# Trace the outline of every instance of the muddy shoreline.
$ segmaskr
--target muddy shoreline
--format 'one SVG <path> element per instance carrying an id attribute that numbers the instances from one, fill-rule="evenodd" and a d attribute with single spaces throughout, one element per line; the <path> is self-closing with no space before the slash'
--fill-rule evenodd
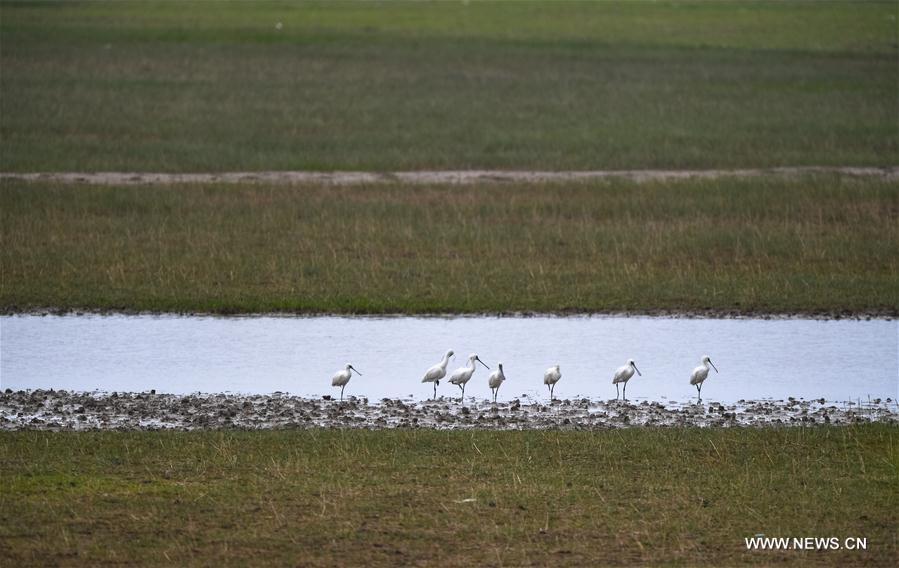
<path id="1" fill-rule="evenodd" d="M 0 395 L 0 431 L 30 430 L 61 431 L 112 430 L 116 431 L 262 429 L 355 428 L 367 429 L 426 428 L 445 430 L 470 429 L 503 430 L 540 429 L 589 430 L 636 427 L 779 427 L 825 425 L 845 425 L 874 422 L 899 424 L 899 403 L 894 399 L 848 402 L 803 399 L 740 401 L 734 404 L 688 401 L 667 403 L 580 399 L 546 400 L 524 396 L 496 404 L 483 400 L 442 397 L 435 401 L 384 399 L 377 401 L 352 397 L 341 403 L 331 397 L 305 398 L 282 393 L 261 395 L 211 394 L 174 395 L 151 392 L 133 393 L 72 392 L 51 390 L 13 391 L 8 390 Z"/>

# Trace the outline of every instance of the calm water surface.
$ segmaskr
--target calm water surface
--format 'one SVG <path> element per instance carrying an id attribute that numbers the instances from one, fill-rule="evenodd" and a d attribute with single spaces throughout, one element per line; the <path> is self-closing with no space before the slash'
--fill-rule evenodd
<path id="1" fill-rule="evenodd" d="M 369 397 L 430 397 L 433 387 L 419 382 L 423 372 L 451 348 L 457 353 L 448 370 L 462 366 L 473 351 L 492 367 L 502 360 L 507 378 L 500 396 L 546 396 L 541 375 L 548 366 L 559 363 L 564 376 L 555 391 L 558 397 L 614 398 L 616 390 L 610 381 L 614 370 L 632 357 L 644 375 L 630 380 L 628 398 L 676 402 L 696 395 L 688 376 L 703 354 L 709 354 L 721 373 L 713 373 L 703 389 L 704 400 L 730 402 L 745 399 L 825 398 L 834 401 L 896 397 L 899 392 L 899 321 L 867 321 L 679 319 L 639 317 L 433 318 L 311 317 L 51 316 L 0 316 L 0 388 L 124 391 L 269 393 L 279 391 L 310 397 L 340 391 L 330 387 L 330 376 L 349 361 L 365 375 L 351 379 L 345 394 Z M 466 395 L 488 397 L 487 371 L 481 366 L 466 389 Z M 458 396 L 458 388 L 443 382 L 437 393 Z"/>

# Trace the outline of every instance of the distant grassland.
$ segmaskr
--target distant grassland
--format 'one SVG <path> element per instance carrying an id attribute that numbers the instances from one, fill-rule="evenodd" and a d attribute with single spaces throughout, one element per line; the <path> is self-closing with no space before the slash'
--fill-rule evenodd
<path id="1" fill-rule="evenodd" d="M 870 426 L 770 429 L 639 429 L 598 432 L 280 431 L 236 432 L 55 433 L 37 432 L 0 433 L 0 563 L 10 566 L 72 564 L 228 564 L 512 566 L 535 565 L 756 565 L 895 566 L 899 557 L 896 527 L 899 522 L 899 430 L 894 426 Z M 747 551 L 744 539 L 762 533 L 770 537 L 866 537 L 866 551 Z"/>
<path id="2" fill-rule="evenodd" d="M 444 2 L 440 3 L 104 2 L 0 2 L 0 171 L 64 171 L 383 170 L 496 168 L 529 169 L 705 168 L 792 165 L 895 165 L 899 160 L 897 2 Z"/>
<path id="3" fill-rule="evenodd" d="M 802 176 L 638 184 L 622 181 L 564 184 L 496 184 L 458 187 L 387 184 L 358 187 L 301 187 L 270 185 L 190 185 L 171 187 L 61 187 L 43 183 L 5 182 L 0 187 L 0 270 L 0 307 L 7 312 L 43 308 L 239 313 L 272 311 L 362 313 L 700 310 L 784 313 L 899 313 L 899 188 L 895 182 L 832 176 Z"/>

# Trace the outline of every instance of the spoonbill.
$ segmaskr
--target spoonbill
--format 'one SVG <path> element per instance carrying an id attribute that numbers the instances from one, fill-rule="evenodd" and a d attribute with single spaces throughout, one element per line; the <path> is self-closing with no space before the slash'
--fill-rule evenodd
<path id="1" fill-rule="evenodd" d="M 500 361 L 498 364 L 498 369 L 490 374 L 488 380 L 488 384 L 490 388 L 493 393 L 494 399 L 494 403 L 495 405 L 499 387 L 501 386 L 502 382 L 506 380 L 503 370 L 503 365 Z"/>
<path id="2" fill-rule="evenodd" d="M 464 401 L 464 392 L 466 383 L 470 380 L 476 370 L 475 361 L 480 362 L 483 366 L 489 370 L 489 367 L 480 360 L 477 354 L 472 353 L 469 357 L 467 365 L 454 371 L 449 380 L 449 382 L 460 387 L 462 391 L 462 397 Z"/>
<path id="3" fill-rule="evenodd" d="M 446 374 L 446 368 L 450 359 L 454 354 L 453 350 L 448 350 L 441 361 L 441 362 L 428 369 L 421 381 L 423 383 L 430 382 L 434 383 L 434 397 L 436 400 L 436 389 L 439 384 L 439 382 Z"/>
<path id="4" fill-rule="evenodd" d="M 625 401 L 626 399 L 626 384 L 633 375 L 635 371 L 639 376 L 643 376 L 637 368 L 633 359 L 629 359 L 625 365 L 617 369 L 614 375 L 612 382 L 616 387 L 616 401 L 618 398 L 619 390 L 618 383 L 624 383 L 622 395 Z"/>
<path id="5" fill-rule="evenodd" d="M 546 386 L 547 386 L 551 396 L 551 402 L 553 399 L 554 387 L 556 383 L 560 380 L 561 376 L 560 368 L 559 364 L 549 368 L 545 371 L 543 381 Z"/>
<path id="6" fill-rule="evenodd" d="M 341 386 L 341 391 L 340 400 L 342 403 L 344 390 L 351 377 L 354 370 L 358 375 L 363 376 L 360 372 L 354 368 L 351 364 L 347 363 L 343 369 L 336 372 L 333 376 L 331 381 L 333 386 Z"/>
<path id="7" fill-rule="evenodd" d="M 698 402 L 701 402 L 701 387 L 703 383 L 707 378 L 710 370 L 709 365 L 718 373 L 719 372 L 710 359 L 708 355 L 702 356 L 702 363 L 699 367 L 694 368 L 691 375 L 690 384 L 696 386 L 698 394 Z"/>

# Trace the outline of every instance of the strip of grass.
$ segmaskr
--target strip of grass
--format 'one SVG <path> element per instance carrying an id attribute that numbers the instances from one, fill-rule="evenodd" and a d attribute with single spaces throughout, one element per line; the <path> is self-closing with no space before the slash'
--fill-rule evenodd
<path id="1" fill-rule="evenodd" d="M 211 312 L 215 313 L 296 312 L 383 313 L 707 310 L 753 312 L 899 312 L 899 222 L 899 189 L 894 182 L 826 176 L 638 184 L 620 181 L 561 185 L 494 185 L 463 187 L 380 185 L 364 187 L 219 186 L 145 187 L 62 187 L 39 183 L 9 182 L 1 186 L 0 306 L 7 312 L 42 308 Z"/>
<path id="2" fill-rule="evenodd" d="M 69 171 L 376 170 L 497 168 L 544 169 L 690 168 L 795 165 L 895 165 L 899 159 L 897 88 L 896 2 L 814 2 L 326 3 L 208 2 L 53 2 L 0 4 L 0 139 L 0 169 L 7 171 Z"/>
<path id="3" fill-rule="evenodd" d="M 896 565 L 899 553 L 895 529 L 899 520 L 899 430 L 888 425 L 803 429 L 664 430 L 640 429 L 601 432 L 275 431 L 220 433 L 0 433 L 0 557 L 8 565 L 75 563 L 228 563 L 328 565 L 484 565 L 735 564 Z M 867 537 L 867 551 L 747 551 L 743 539 L 760 533 L 771 536 Z"/>

